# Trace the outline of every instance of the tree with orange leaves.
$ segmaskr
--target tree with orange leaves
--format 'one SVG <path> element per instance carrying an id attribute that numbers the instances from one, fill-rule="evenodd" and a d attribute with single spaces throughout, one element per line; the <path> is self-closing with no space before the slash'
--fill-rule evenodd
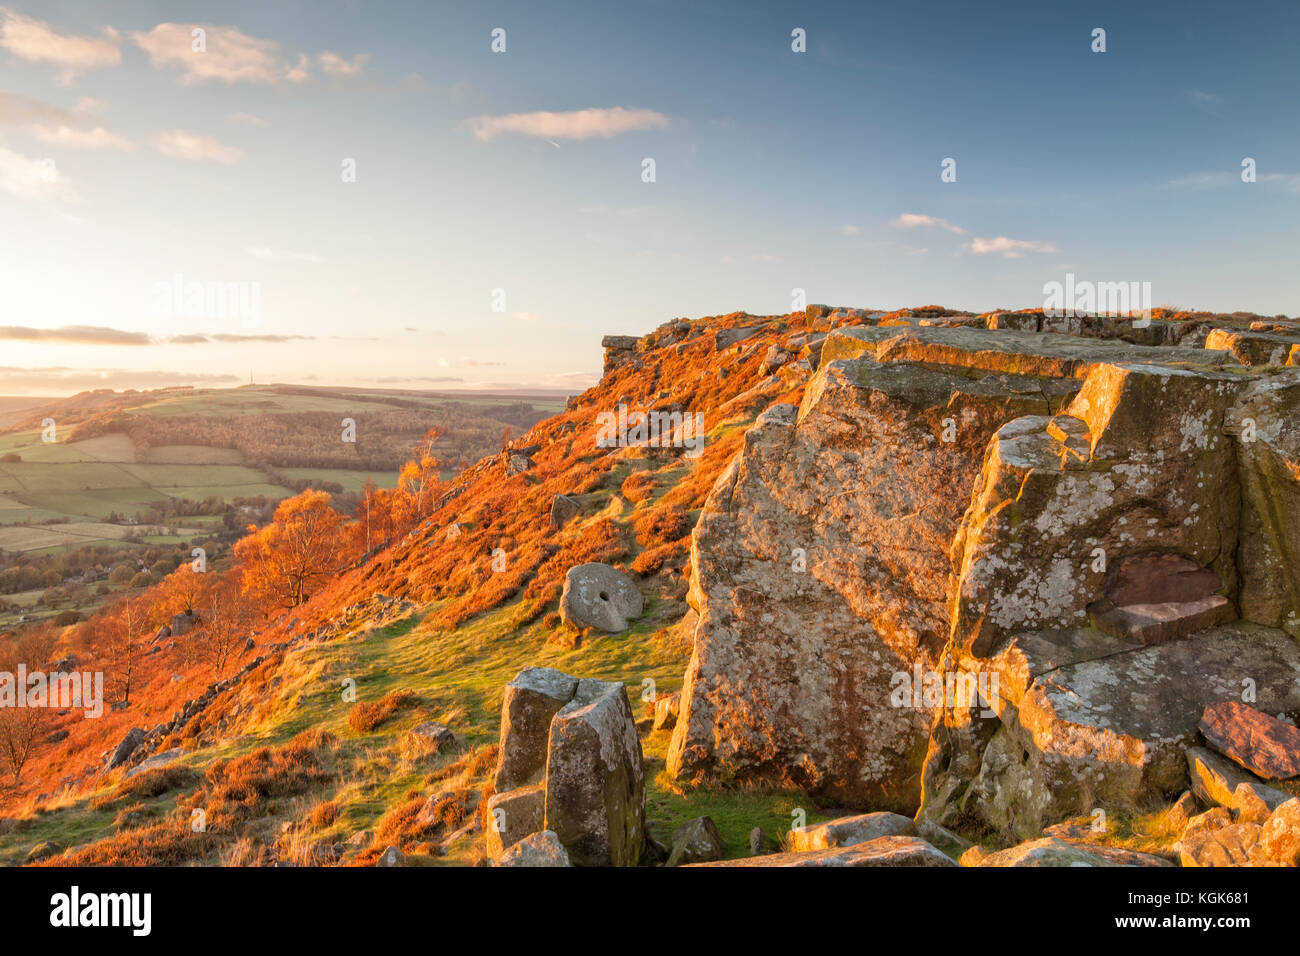
<path id="1" fill-rule="evenodd" d="M 438 498 L 446 486 L 440 474 L 445 466 L 443 461 L 433 456 L 433 448 L 438 439 L 442 437 L 442 430 L 435 427 L 426 432 L 420 444 L 414 449 L 415 459 L 406 463 L 401 472 L 396 492 L 392 499 L 392 520 L 397 529 L 408 530 L 416 525 L 431 513 Z"/>
<path id="2" fill-rule="evenodd" d="M 304 603 L 342 564 L 344 543 L 342 532 L 346 518 L 330 506 L 331 496 L 326 492 L 309 489 L 298 495 L 281 501 L 270 523 L 260 529 L 250 529 L 251 533 L 233 547 L 242 571 L 242 592 L 269 607 L 292 608 Z"/>

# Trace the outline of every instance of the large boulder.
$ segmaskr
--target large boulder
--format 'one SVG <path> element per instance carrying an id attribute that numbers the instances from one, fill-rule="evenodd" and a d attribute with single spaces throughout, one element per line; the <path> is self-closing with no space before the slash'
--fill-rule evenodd
<path id="1" fill-rule="evenodd" d="M 644 598 L 633 580 L 627 575 L 611 566 L 596 562 L 574 566 L 567 573 L 560 603 L 560 614 L 564 621 L 580 629 L 590 628 L 598 631 L 614 633 L 626 630 L 630 620 L 640 616 L 644 607 Z"/>
<path id="2" fill-rule="evenodd" d="M 572 700 L 579 680 L 554 669 L 531 667 L 522 671 L 506 686 L 502 708 L 500 743 L 494 786 L 498 794 L 541 780 L 545 773 L 551 720 L 559 710 Z"/>
<path id="3" fill-rule="evenodd" d="M 546 827 L 556 833 L 575 865 L 632 866 L 639 862 L 645 839 L 644 802 L 644 779 L 641 750 L 631 709 L 622 684 L 581 679 L 573 699 L 558 712 L 550 726 L 546 782 Z"/>
<path id="4" fill-rule="evenodd" d="M 573 865 L 637 865 L 645 845 L 645 790 L 641 748 L 624 686 L 620 683 L 576 678 L 548 668 L 527 668 L 507 685 L 502 714 L 502 728 L 494 795 L 489 804 L 489 831 L 486 836 L 489 856 L 500 857 L 515 843 L 543 829 L 552 832 L 565 848 Z"/>
<path id="5" fill-rule="evenodd" d="M 1263 818 L 1291 797 L 1289 793 L 1270 787 L 1221 756 L 1201 747 L 1188 747 L 1186 753 L 1193 794 L 1206 804 L 1223 806 L 1233 811 L 1239 817 L 1260 817 L 1263 807 Z"/>

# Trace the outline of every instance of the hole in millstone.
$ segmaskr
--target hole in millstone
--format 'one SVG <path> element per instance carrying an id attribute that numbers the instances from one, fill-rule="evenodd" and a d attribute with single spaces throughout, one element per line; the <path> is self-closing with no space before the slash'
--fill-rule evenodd
<path id="1" fill-rule="evenodd" d="M 607 593 L 603 591 L 599 593 L 599 598 L 604 601 L 610 601 L 609 597 Z"/>

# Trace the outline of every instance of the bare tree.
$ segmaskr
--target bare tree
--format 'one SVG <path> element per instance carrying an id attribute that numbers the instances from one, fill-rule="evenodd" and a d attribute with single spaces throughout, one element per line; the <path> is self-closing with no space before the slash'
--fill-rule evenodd
<path id="1" fill-rule="evenodd" d="M 23 768 L 34 749 L 49 712 L 45 707 L 0 707 L 0 766 L 10 775 L 14 787 L 18 784 Z"/>
<path id="2" fill-rule="evenodd" d="M 233 587 L 214 588 L 209 594 L 207 604 L 201 615 L 201 625 L 194 631 L 197 655 L 212 666 L 214 675 L 220 679 L 229 663 L 246 641 L 251 619 L 247 603 L 236 593 Z"/>

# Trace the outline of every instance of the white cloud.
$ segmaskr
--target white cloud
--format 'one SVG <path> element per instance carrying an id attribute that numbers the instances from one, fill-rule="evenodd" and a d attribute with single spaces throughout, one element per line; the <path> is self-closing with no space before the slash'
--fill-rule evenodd
<path id="1" fill-rule="evenodd" d="M 1024 240 L 1019 240 L 1001 236 L 993 238 L 973 238 L 966 248 L 972 253 L 977 255 L 992 254 L 999 254 L 1006 258 L 1020 258 L 1025 252 L 1038 252 L 1049 253 L 1057 251 L 1055 246 L 1048 243 Z"/>
<path id="2" fill-rule="evenodd" d="M 71 148 L 92 149 L 131 150 L 131 144 L 125 138 L 102 127 L 83 129 L 63 125 L 55 127 L 38 127 L 33 132 L 37 140 L 48 144 Z"/>
<path id="3" fill-rule="evenodd" d="M 609 138 L 626 132 L 664 128 L 670 123 L 667 115 L 651 110 L 615 107 L 607 109 L 595 108 L 564 112 L 544 111 L 493 116 L 472 117 L 468 122 L 475 137 L 486 142 L 505 132 L 547 139 L 564 139 L 583 140 L 595 138 Z"/>
<path id="4" fill-rule="evenodd" d="M 957 234 L 964 234 L 965 230 L 941 218 L 920 214 L 903 213 L 891 222 L 892 226 L 900 228 L 912 228 L 936 226 Z"/>
<path id="5" fill-rule="evenodd" d="M 846 224 L 840 227 L 840 233 L 845 237 L 859 235 L 861 231 L 860 228 L 854 225 Z"/>
<path id="6" fill-rule="evenodd" d="M 235 112 L 227 115 L 226 119 L 230 122 L 239 125 L 243 125 L 257 127 L 264 127 L 268 125 L 267 121 L 255 115 L 245 112 Z"/>
<path id="7" fill-rule="evenodd" d="M 81 74 L 94 69 L 119 65 L 121 61 L 120 34 L 108 26 L 102 29 L 102 36 L 80 36 L 58 33 L 48 23 L 25 16 L 6 8 L 0 8 L 0 47 L 22 60 L 53 65 L 58 71 L 58 82 L 63 85 L 71 84 Z"/>
<path id="8" fill-rule="evenodd" d="M 22 198 L 32 198 L 41 199 L 67 195 L 68 187 L 62 177 L 50 176 L 55 169 L 51 161 L 27 157 L 0 146 L 0 191 Z"/>
<path id="9" fill-rule="evenodd" d="M 233 27 L 169 23 L 160 23 L 147 33 L 131 33 L 132 40 L 149 55 L 152 65 L 159 69 L 171 67 L 181 71 L 180 81 L 184 86 L 216 81 L 231 84 L 242 82 L 270 85 L 283 81 L 299 82 L 306 74 L 298 75 L 297 70 L 304 67 L 305 57 L 300 57 L 298 67 L 291 67 L 281 54 L 279 44 L 272 40 L 250 36 Z M 203 52 L 194 52 L 192 31 L 199 28 L 205 31 Z"/>
<path id="10" fill-rule="evenodd" d="M 357 54 L 349 61 L 333 51 L 321 51 L 317 56 L 317 62 L 324 73 L 335 77 L 351 78 L 359 76 L 370 58 L 370 54 Z"/>
<path id="11" fill-rule="evenodd" d="M 224 145 L 212 138 L 180 130 L 156 133 L 151 140 L 151 144 L 156 151 L 172 158 L 194 161 L 209 161 L 229 165 L 238 162 L 243 156 L 242 151 L 237 148 Z"/>

